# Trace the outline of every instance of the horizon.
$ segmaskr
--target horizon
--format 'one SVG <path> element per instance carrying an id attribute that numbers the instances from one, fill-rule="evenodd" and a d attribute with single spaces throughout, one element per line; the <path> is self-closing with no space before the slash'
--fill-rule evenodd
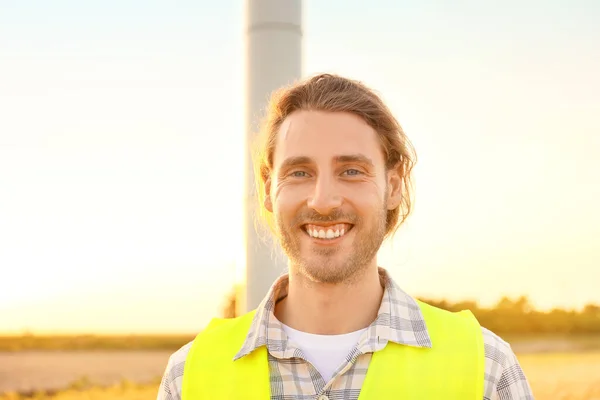
<path id="1" fill-rule="evenodd" d="M 194 336 L 199 332 L 188 331 L 148 331 L 144 332 L 128 331 L 105 331 L 97 332 L 64 330 L 66 331 L 55 330 L 37 331 L 25 328 L 20 330 L 8 331 L 0 331 L 0 338 L 33 336 L 44 337 L 60 337 L 91 336 L 106 337 L 137 336 L 151 337 Z M 500 298 L 492 304 L 485 305 L 480 303 L 475 299 L 460 299 L 453 301 L 447 299 L 437 298 L 424 298 L 419 295 L 414 297 L 426 302 L 446 302 L 451 306 L 466 303 L 474 303 L 478 309 L 493 310 L 498 310 L 498 305 L 502 300 L 507 299 L 513 302 L 519 300 L 520 297 L 525 297 L 531 306 L 530 299 L 525 296 L 508 297 L 504 296 Z M 530 312 L 548 314 L 554 311 L 559 311 L 574 312 L 579 314 L 583 312 L 585 308 L 590 305 L 600 307 L 600 302 L 596 303 L 590 302 L 578 308 L 558 307 L 543 309 L 539 309 L 532 306 Z M 221 314 L 214 317 L 222 318 Z M 590 333 L 582 333 L 586 336 Z"/>

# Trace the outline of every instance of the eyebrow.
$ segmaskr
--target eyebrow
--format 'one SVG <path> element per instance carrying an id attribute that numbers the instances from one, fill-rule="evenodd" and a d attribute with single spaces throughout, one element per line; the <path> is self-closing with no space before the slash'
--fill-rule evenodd
<path id="1" fill-rule="evenodd" d="M 351 154 L 347 155 L 339 155 L 334 157 L 334 163 L 347 163 L 351 162 L 365 164 L 371 167 L 374 167 L 374 164 L 371 159 L 362 154 Z M 290 157 L 283 161 L 280 167 L 282 170 L 290 168 L 296 166 L 309 164 L 315 162 L 312 158 L 305 156 L 293 156 L 295 157 Z"/>

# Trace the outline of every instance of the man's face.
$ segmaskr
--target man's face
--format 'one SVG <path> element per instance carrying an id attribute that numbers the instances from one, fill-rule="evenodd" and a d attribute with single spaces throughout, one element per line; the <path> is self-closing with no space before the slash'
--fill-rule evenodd
<path id="1" fill-rule="evenodd" d="M 284 121 L 278 134 L 273 161 L 273 172 L 267 185 L 267 209 L 273 213 L 281 244 L 291 263 L 292 268 L 316 282 L 335 283 L 346 281 L 360 272 L 376 265 L 376 255 L 385 235 L 387 209 L 398 206 L 399 180 L 393 171 L 386 171 L 382 149 L 376 132 L 359 117 L 348 113 L 329 113 L 314 111 L 296 111 Z"/>

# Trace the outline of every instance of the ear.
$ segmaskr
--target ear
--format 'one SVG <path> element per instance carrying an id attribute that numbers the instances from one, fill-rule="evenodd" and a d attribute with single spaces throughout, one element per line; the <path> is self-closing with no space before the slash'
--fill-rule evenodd
<path id="1" fill-rule="evenodd" d="M 401 204 L 402 198 L 403 181 L 402 178 L 403 168 L 401 163 L 397 163 L 395 167 L 389 170 L 387 174 L 387 183 L 388 187 L 387 200 L 387 209 L 391 210 L 395 209 Z"/>
<path id="2" fill-rule="evenodd" d="M 265 194 L 264 202 L 264 206 L 268 211 L 272 213 L 273 211 L 273 207 L 271 199 L 271 178 L 268 178 L 265 182 L 264 186 Z"/>

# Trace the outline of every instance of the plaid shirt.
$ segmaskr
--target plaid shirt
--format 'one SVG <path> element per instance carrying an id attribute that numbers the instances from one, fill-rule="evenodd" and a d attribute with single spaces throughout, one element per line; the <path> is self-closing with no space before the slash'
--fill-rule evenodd
<path id="1" fill-rule="evenodd" d="M 410 346 L 431 347 L 431 342 L 419 307 L 414 299 L 399 288 L 384 269 L 379 268 L 380 278 L 385 290 L 376 320 L 371 324 L 347 357 L 345 363 L 334 374 L 330 382 L 325 382 L 318 371 L 304 357 L 303 352 L 288 340 L 280 322 L 275 318 L 274 311 L 276 302 L 287 295 L 288 275 L 283 275 L 275 282 L 258 308 L 246 339 L 235 359 L 240 358 L 263 345 L 267 346 L 270 370 L 271 400 L 304 400 L 320 398 L 354 400 L 358 398 L 373 352 L 382 350 L 389 341 Z M 528 382 L 509 344 L 487 329 L 482 328 L 485 350 L 484 400 L 517 400 L 534 399 Z M 191 341 L 173 354 L 170 358 L 160 386 L 157 400 L 180 400 L 184 365 Z"/>

